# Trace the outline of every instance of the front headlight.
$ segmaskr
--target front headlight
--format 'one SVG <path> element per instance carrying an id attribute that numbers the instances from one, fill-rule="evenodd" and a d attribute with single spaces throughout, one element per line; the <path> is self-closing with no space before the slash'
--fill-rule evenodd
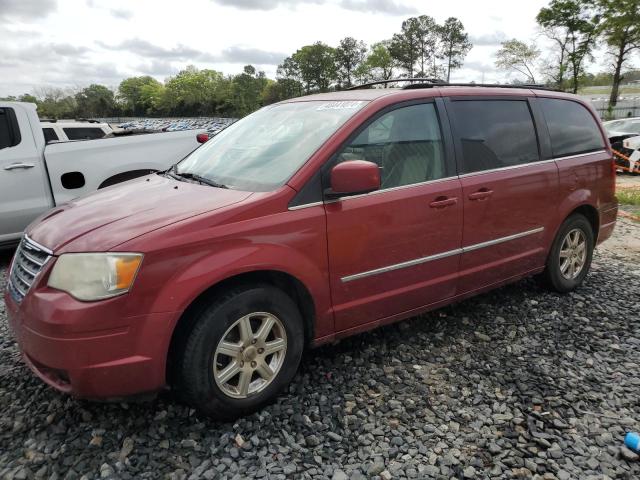
<path id="1" fill-rule="evenodd" d="M 79 300 L 92 301 L 108 298 L 128 292 L 132 285 L 143 258 L 143 254 L 133 253 L 70 253 L 61 255 L 57 260 L 49 277 L 48 286 L 68 293 Z"/>

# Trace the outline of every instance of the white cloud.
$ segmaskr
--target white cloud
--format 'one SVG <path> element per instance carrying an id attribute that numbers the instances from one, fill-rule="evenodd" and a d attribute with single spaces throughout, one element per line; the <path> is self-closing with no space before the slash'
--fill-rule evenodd
<path id="1" fill-rule="evenodd" d="M 402 21 L 412 15 L 429 14 L 441 23 L 451 15 L 462 21 L 474 44 L 463 69 L 454 71 L 452 78 L 457 81 L 500 81 L 507 77 L 493 68 L 495 52 L 503 39 L 514 38 L 530 41 L 536 37 L 535 15 L 549 0 L 535 0 L 514 4 L 512 0 L 428 2 L 424 0 L 186 0 L 176 3 L 153 0 L 63 0 L 0 0 L 0 55 L 0 96 L 24 93 L 40 86 L 84 87 L 93 81 L 116 87 L 124 77 L 135 75 L 152 75 L 160 81 L 192 63 L 199 68 L 212 68 L 227 74 L 241 73 L 243 66 L 250 63 L 274 78 L 278 63 L 302 46 L 319 40 L 334 46 L 344 37 L 352 36 L 369 44 L 389 38 L 400 29 Z"/>

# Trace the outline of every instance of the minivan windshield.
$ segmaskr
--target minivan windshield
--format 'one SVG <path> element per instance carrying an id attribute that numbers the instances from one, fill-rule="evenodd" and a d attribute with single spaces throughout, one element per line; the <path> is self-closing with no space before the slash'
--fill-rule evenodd
<path id="1" fill-rule="evenodd" d="M 337 129 L 367 103 L 363 101 L 305 101 L 279 104 L 263 108 L 233 124 L 218 134 L 179 163 L 173 171 L 180 177 L 200 179 L 212 185 L 247 191 L 269 191 L 283 185 Z"/>

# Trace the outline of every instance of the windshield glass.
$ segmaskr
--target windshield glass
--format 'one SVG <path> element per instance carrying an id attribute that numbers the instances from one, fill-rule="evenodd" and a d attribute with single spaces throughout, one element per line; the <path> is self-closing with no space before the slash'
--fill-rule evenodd
<path id="1" fill-rule="evenodd" d="M 307 101 L 281 104 L 263 108 L 235 123 L 218 134 L 179 163 L 175 171 L 179 175 L 194 175 L 233 189 L 252 191 L 270 191 L 284 184 L 341 125 L 365 105 L 363 101 Z"/>
<path id="2" fill-rule="evenodd" d="M 640 121 L 636 120 L 624 120 L 620 121 L 612 122 L 606 125 L 607 132 L 630 133 L 640 133 Z"/>

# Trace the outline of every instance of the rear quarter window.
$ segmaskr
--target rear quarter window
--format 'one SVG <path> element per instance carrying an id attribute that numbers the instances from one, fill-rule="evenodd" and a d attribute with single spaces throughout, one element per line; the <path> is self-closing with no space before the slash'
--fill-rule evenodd
<path id="1" fill-rule="evenodd" d="M 53 128 L 45 127 L 47 128 L 43 128 L 43 133 L 45 138 L 45 142 L 48 143 L 54 141 L 58 141 L 59 139 L 54 129 Z"/>
<path id="2" fill-rule="evenodd" d="M 93 127 L 75 128 L 68 127 L 63 129 L 66 135 L 69 140 L 82 140 L 103 138 L 105 136 L 105 132 L 102 129 Z"/>
<path id="3" fill-rule="evenodd" d="M 21 137 L 16 116 L 14 110 L 11 108 L 0 108 L 0 149 L 16 146 L 21 142 Z"/>
<path id="4" fill-rule="evenodd" d="M 601 150 L 606 147 L 600 130 L 596 121 L 588 109 L 579 103 L 573 101 L 560 99 L 540 98 L 539 103 L 545 117 L 551 141 L 554 158 L 574 155 Z"/>

